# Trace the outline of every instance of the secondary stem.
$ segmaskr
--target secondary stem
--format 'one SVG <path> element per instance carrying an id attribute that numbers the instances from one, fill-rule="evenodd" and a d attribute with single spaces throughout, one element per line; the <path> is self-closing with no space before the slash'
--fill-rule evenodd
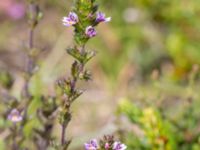
<path id="1" fill-rule="evenodd" d="M 30 99 L 29 87 L 28 86 L 30 79 L 31 78 L 34 64 L 34 61 L 32 57 L 31 56 L 31 52 L 34 46 L 34 30 L 36 26 L 37 25 L 33 23 L 35 23 L 35 20 L 30 20 L 30 29 L 29 33 L 28 46 L 27 58 L 26 69 L 26 78 L 24 88 L 24 94 L 25 98 Z M 33 15 L 38 13 L 33 11 L 37 11 L 36 9 L 32 9 L 30 11 L 31 15 L 30 13 L 30 16 L 35 16 Z M 35 4 L 31 3 L 29 4 L 31 9 L 32 7 L 34 8 L 35 6 L 33 7 L 33 5 Z M 31 19 L 35 19 L 37 18 L 33 18 Z"/>
<path id="2" fill-rule="evenodd" d="M 14 131 L 13 136 L 13 142 L 12 149 L 14 150 L 18 150 L 17 141 L 16 142 L 17 134 L 17 127 L 15 123 L 14 122 L 13 131 L 14 129 L 13 133 Z"/>
<path id="3" fill-rule="evenodd" d="M 34 28 L 32 26 L 29 33 L 29 49 L 31 50 L 33 47 L 33 42 L 34 32 Z"/>

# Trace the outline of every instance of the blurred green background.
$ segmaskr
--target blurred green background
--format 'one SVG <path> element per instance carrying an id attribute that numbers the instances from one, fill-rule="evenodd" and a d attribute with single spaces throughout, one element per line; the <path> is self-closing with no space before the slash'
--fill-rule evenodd
<path id="1" fill-rule="evenodd" d="M 71 145 L 71 149 L 79 149 L 85 141 L 91 138 L 98 137 L 105 134 L 114 133 L 128 145 L 128 150 L 200 150 L 200 113 L 199 76 L 200 54 L 200 0 L 97 0 L 100 6 L 100 10 L 104 11 L 107 15 L 112 17 L 111 23 L 101 24 L 98 28 L 98 36 L 88 43 L 88 47 L 98 52 L 96 58 L 90 63 L 88 67 L 93 73 L 93 81 L 79 85 L 88 91 L 75 103 L 73 110 L 73 119 L 68 130 L 70 136 L 73 136 L 74 140 Z M 40 54 L 37 58 L 40 70 L 32 79 L 31 89 L 33 93 L 54 94 L 53 85 L 56 79 L 69 73 L 68 71 L 73 59 L 65 53 L 65 49 L 72 44 L 72 30 L 63 26 L 61 21 L 63 16 L 66 16 L 72 5 L 72 0 L 41 0 L 40 5 L 44 16 L 36 30 L 34 39 L 35 47 L 40 50 Z M 25 11 L 27 7 L 26 1 L 9 0 L 0 2 L 0 95 L 10 93 L 20 99 L 20 91 L 24 82 L 23 77 L 23 73 L 25 65 L 24 55 L 28 41 L 28 25 Z M 1 141 L 3 140 L 4 131 L 3 126 L 0 133 Z M 7 108 L 2 104 L 0 111 L 4 112 Z M 0 96 L 0 100 L 3 104 L 3 96 Z M 56 124 L 55 130 L 60 127 Z"/>

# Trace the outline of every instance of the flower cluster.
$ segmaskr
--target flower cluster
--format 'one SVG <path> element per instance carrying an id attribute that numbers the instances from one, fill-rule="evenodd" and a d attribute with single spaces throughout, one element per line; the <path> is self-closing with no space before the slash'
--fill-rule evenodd
<path id="1" fill-rule="evenodd" d="M 79 21 L 78 15 L 74 12 L 70 12 L 68 16 L 67 17 L 63 17 L 63 25 L 69 27 L 69 26 L 73 26 L 77 24 Z M 111 17 L 107 17 L 107 19 L 105 14 L 101 12 L 97 12 L 95 18 L 95 24 L 97 24 L 103 22 L 107 22 L 111 21 Z M 93 25 L 89 25 L 91 26 L 87 26 L 85 29 L 85 35 L 90 38 L 94 37 L 95 35 L 96 37 L 97 32 Z"/>
<path id="2" fill-rule="evenodd" d="M 108 142 L 106 142 L 102 145 L 99 146 L 99 145 L 96 139 L 93 139 L 91 140 L 83 145 L 85 145 L 85 150 L 98 150 L 102 149 L 107 150 L 124 150 L 128 147 L 126 145 L 118 141 L 113 141 L 112 143 Z"/>
<path id="3" fill-rule="evenodd" d="M 126 145 L 120 142 L 115 142 L 113 145 L 113 150 L 124 150 L 128 147 Z"/>

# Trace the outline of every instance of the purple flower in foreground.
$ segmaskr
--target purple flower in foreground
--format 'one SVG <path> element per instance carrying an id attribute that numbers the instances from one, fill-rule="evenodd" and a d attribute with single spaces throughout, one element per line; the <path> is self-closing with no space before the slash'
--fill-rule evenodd
<path id="1" fill-rule="evenodd" d="M 14 4 L 11 6 L 10 7 L 7 11 L 8 11 L 9 16 L 10 16 L 14 19 L 18 19 L 22 18 L 25 14 L 25 8 L 23 4 L 17 3 L 15 4 Z"/>
<path id="2" fill-rule="evenodd" d="M 98 148 L 98 144 L 96 139 L 91 140 L 90 142 L 86 143 L 85 144 L 85 150 L 97 150 Z"/>
<path id="3" fill-rule="evenodd" d="M 121 143 L 122 142 L 114 142 L 113 146 L 113 150 L 124 150 L 128 147 L 126 145 Z"/>
<path id="4" fill-rule="evenodd" d="M 105 150 L 109 150 L 110 146 L 110 144 L 109 143 L 105 143 Z"/>
<path id="5" fill-rule="evenodd" d="M 100 23 L 101 22 L 107 22 L 111 21 L 111 17 L 108 17 L 106 18 L 104 13 L 100 12 L 97 12 L 96 15 L 96 22 Z"/>
<path id="6" fill-rule="evenodd" d="M 8 118 L 8 119 L 14 123 L 16 123 L 22 121 L 23 118 L 20 113 L 17 109 L 14 109 L 9 113 Z"/>
<path id="7" fill-rule="evenodd" d="M 63 20 L 63 25 L 68 27 L 76 24 L 76 22 L 77 24 L 79 20 L 77 14 L 74 12 L 70 12 L 68 16 L 67 17 L 63 17 L 63 18 L 62 22 Z"/>
<path id="8" fill-rule="evenodd" d="M 96 36 L 97 33 L 94 27 L 90 26 L 88 26 L 85 31 L 85 34 L 89 37 L 91 38 L 92 37 Z"/>

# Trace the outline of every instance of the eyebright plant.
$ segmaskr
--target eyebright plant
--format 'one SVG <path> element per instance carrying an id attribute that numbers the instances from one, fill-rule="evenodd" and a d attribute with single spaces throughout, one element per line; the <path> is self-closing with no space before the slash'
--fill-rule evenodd
<path id="1" fill-rule="evenodd" d="M 66 140 L 66 129 L 71 119 L 71 106 L 74 101 L 84 92 L 77 87 L 77 82 L 82 80 L 87 81 L 91 79 L 91 73 L 85 67 L 88 61 L 92 59 L 95 55 L 95 51 L 93 51 L 86 49 L 86 44 L 91 38 L 96 36 L 97 32 L 95 28 L 99 23 L 103 22 L 107 22 L 111 20 L 111 18 L 106 18 L 104 13 L 97 11 L 99 7 L 95 4 L 95 0 L 77 0 L 74 8 L 67 16 L 63 17 L 62 21 L 64 26 L 68 27 L 73 26 L 74 28 L 74 46 L 67 49 L 67 53 L 73 57 L 74 61 L 71 67 L 71 72 L 70 76 L 64 79 L 59 79 L 58 84 L 62 91 L 63 99 L 61 106 L 60 116 L 59 121 L 62 127 L 61 140 L 61 144 L 63 149 L 67 149 L 67 148 L 71 140 Z"/>

